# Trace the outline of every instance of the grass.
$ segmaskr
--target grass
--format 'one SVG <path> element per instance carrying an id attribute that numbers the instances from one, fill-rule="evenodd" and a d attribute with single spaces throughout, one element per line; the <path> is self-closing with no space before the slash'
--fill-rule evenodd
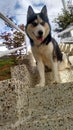
<path id="1" fill-rule="evenodd" d="M 5 65 L 13 65 L 14 63 L 14 59 L 9 57 L 10 58 L 6 58 L 0 59 L 0 67 L 3 67 Z"/>
<path id="2" fill-rule="evenodd" d="M 11 78 L 11 76 L 10 67 L 16 65 L 15 58 L 7 57 L 3 57 L 5 58 L 1 58 L 0 61 L 0 81 L 3 80 Z"/>

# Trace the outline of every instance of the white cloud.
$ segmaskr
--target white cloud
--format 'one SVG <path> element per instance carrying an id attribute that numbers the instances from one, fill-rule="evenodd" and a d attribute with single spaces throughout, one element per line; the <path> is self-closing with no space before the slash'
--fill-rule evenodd
<path id="1" fill-rule="evenodd" d="M 43 5 L 46 5 L 47 7 L 48 13 L 48 17 L 49 17 L 52 29 L 52 30 L 55 29 L 55 24 L 53 23 L 52 22 L 55 17 L 57 17 L 58 13 L 60 13 L 63 6 L 62 5 L 62 0 L 0 0 L 0 12 L 1 12 L 6 15 L 12 16 L 16 16 L 16 18 L 18 22 L 18 24 L 24 23 L 25 25 L 26 23 L 26 17 L 28 6 L 31 5 L 33 7 L 35 11 L 40 11 Z M 5 25 L 4 23 L 1 19 L 0 22 L 0 32 L 3 31 L 4 31 L 5 27 L 4 29 Z M 18 2 L 19 8 L 15 8 L 15 7 Z M 0 46 L 1 51 L 2 49 L 5 50 L 5 47 L 3 47 L 1 48 Z M 55 36 L 55 33 L 53 33 L 53 36 Z M 73 0 L 72 0 L 72 4 L 73 4 Z M 65 0 L 67 1 L 69 0 Z"/>
<path id="2" fill-rule="evenodd" d="M 14 10 L 14 6 L 15 6 L 17 0 L 10 0 L 12 1 L 8 0 L 1 0 L 3 1 L 0 0 L 0 12 L 1 12 L 7 15 L 7 14 L 10 15 L 8 14 L 13 14 Z"/>
<path id="3" fill-rule="evenodd" d="M 30 5 L 32 6 L 34 10 L 39 11 L 40 11 L 43 5 L 46 5 L 47 6 L 48 14 L 52 27 L 52 30 L 55 26 L 56 25 L 52 23 L 53 18 L 57 17 L 58 13 L 59 13 L 61 12 L 62 4 L 61 0 L 50 0 L 52 1 L 48 0 L 0 0 L 0 12 L 1 12 L 6 15 L 12 16 L 16 16 L 16 18 L 18 22 L 18 24 L 22 24 L 20 23 L 26 24 L 26 17 L 28 6 Z M 1 20 L 0 25 L 0 30 L 1 32 L 2 28 L 4 28 L 4 24 Z M 15 8 L 17 3 L 18 3 L 19 7 L 20 8 Z"/>
<path id="4" fill-rule="evenodd" d="M 22 17 L 25 17 L 27 13 L 27 9 L 29 5 L 32 5 L 35 10 L 40 10 L 44 4 L 45 5 L 46 5 L 48 10 L 48 14 L 50 18 L 51 17 L 55 16 L 60 12 L 62 7 L 62 3 L 61 0 L 55 0 L 49 1 L 51 0 L 47 1 L 49 0 L 34 0 L 36 1 L 32 0 L 10 0 L 12 1 L 8 0 L 0 0 L 0 12 L 4 13 L 5 15 L 9 14 L 7 15 L 16 15 L 16 16 L 19 21 L 20 23 L 20 21 L 24 21 L 24 18 Z M 20 6 L 20 8 L 16 9 L 15 8 L 16 3 L 18 3 Z"/>

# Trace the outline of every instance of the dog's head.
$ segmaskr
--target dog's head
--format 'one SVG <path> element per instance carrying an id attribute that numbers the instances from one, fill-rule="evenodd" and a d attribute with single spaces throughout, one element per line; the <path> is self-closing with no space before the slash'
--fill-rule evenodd
<path id="1" fill-rule="evenodd" d="M 27 19 L 26 32 L 29 37 L 34 43 L 39 45 L 40 43 L 44 41 L 44 40 L 48 35 L 50 32 L 50 26 L 49 21 L 47 15 L 47 10 L 46 6 L 43 7 L 40 13 L 35 13 L 30 5 L 28 8 L 27 17 Z"/>

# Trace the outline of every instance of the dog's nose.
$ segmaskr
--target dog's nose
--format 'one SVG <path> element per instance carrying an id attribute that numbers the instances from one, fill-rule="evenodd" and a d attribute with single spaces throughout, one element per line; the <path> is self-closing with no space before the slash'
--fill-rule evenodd
<path id="1" fill-rule="evenodd" d="M 43 35 L 43 31 L 41 30 L 38 31 L 39 36 L 42 36 Z"/>

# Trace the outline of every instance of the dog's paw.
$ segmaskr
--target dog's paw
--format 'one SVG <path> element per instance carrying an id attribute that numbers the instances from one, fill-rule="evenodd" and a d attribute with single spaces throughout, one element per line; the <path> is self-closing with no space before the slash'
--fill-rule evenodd
<path id="1" fill-rule="evenodd" d="M 44 87 L 46 85 L 42 83 L 38 83 L 40 84 L 36 84 L 35 87 Z"/>
<path id="2" fill-rule="evenodd" d="M 59 80 L 55 80 L 51 83 L 56 84 L 60 83 L 60 81 Z"/>

